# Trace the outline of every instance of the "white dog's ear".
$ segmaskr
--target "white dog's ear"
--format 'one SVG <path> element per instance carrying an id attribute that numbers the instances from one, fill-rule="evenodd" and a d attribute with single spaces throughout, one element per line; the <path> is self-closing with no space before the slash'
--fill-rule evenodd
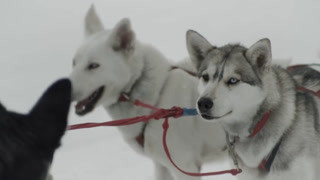
<path id="1" fill-rule="evenodd" d="M 192 30 L 188 30 L 186 34 L 186 38 L 187 48 L 188 51 L 191 59 L 197 69 L 198 69 L 208 53 L 208 52 L 214 48 L 216 48 L 210 44 L 204 37 L 195 31 Z"/>
<path id="2" fill-rule="evenodd" d="M 94 5 L 92 4 L 87 13 L 85 19 L 85 35 L 88 36 L 103 30 L 104 29 L 103 25 L 100 20 L 96 13 Z"/>
<path id="3" fill-rule="evenodd" d="M 271 65 L 272 58 L 271 47 L 271 43 L 269 39 L 265 38 L 266 39 L 262 39 L 257 42 L 248 49 L 245 54 L 251 63 L 259 69 L 261 73 L 268 71 Z"/>
<path id="4" fill-rule="evenodd" d="M 115 27 L 112 31 L 112 33 L 110 37 L 110 41 L 112 48 L 116 51 L 128 52 L 134 49 L 135 39 L 135 34 L 131 27 L 131 24 L 129 19 L 127 18 L 125 18 L 121 20 L 120 21 Z"/>

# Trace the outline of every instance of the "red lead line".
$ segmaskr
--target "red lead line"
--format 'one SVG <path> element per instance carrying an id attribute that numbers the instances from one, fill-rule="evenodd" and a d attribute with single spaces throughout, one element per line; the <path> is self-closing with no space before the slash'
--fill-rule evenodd
<path id="1" fill-rule="evenodd" d="M 167 134 L 167 132 L 169 128 L 168 118 L 166 118 L 162 126 L 163 126 L 163 146 L 166 154 L 168 158 L 175 168 L 177 169 L 184 174 L 191 176 L 198 176 L 196 177 L 203 176 L 211 176 L 215 175 L 230 174 L 234 175 L 234 176 L 242 172 L 242 170 L 240 169 L 232 169 L 223 171 L 211 172 L 205 173 L 201 173 L 187 172 L 183 170 L 179 167 L 176 165 L 171 156 L 168 148 L 166 140 Z"/>

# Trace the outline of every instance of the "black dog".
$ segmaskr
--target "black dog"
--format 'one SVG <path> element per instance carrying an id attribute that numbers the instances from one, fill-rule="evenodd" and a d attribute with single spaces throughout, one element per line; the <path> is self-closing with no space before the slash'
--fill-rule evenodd
<path id="1" fill-rule="evenodd" d="M 45 180 L 52 161 L 55 150 L 59 147 L 61 138 L 64 134 L 67 127 L 67 120 L 71 99 L 71 82 L 66 79 L 62 79 L 51 85 L 32 109 L 29 114 L 25 115 L 7 111 L 0 103 L 0 180 Z"/>

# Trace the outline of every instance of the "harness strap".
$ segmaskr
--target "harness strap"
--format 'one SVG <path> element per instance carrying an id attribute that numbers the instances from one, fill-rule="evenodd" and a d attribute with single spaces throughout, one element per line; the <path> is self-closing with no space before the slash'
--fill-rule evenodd
<path id="1" fill-rule="evenodd" d="M 144 126 L 141 130 L 140 134 L 135 138 L 138 144 L 142 147 L 144 147 L 144 139 L 145 141 L 144 133 L 146 125 L 145 123 Z M 138 106 L 144 107 L 150 109 L 155 110 L 153 111 L 160 110 L 156 107 L 152 106 L 148 104 L 142 103 L 141 101 L 137 100 L 136 99 L 133 103 L 133 105 Z M 121 93 L 119 98 L 118 101 L 121 102 L 132 102 L 128 94 L 129 93 Z"/>
<path id="2" fill-rule="evenodd" d="M 155 107 L 148 104 L 145 104 L 138 100 L 135 100 L 133 104 L 137 106 L 139 106 L 151 109 L 155 111 L 159 110 L 159 109 Z M 144 134 L 145 126 L 141 131 L 139 135 L 135 138 L 139 145 L 142 145 L 140 146 L 144 147 Z M 130 97 L 130 93 L 121 93 L 118 100 L 120 102 L 129 102 L 131 101 Z M 192 76 L 196 76 L 196 73 L 185 69 L 182 69 L 182 70 L 186 72 L 187 73 Z M 170 70 L 181 69 L 181 67 L 176 66 L 171 66 Z M 196 115 L 197 115 L 197 112 L 185 111 L 186 113 L 191 112 L 191 114 Z"/>
<path id="3" fill-rule="evenodd" d="M 272 164 L 274 161 L 275 157 L 277 154 L 279 150 L 280 146 L 282 142 L 282 139 L 280 139 L 280 140 L 273 149 L 269 157 L 263 160 L 262 161 L 259 165 L 258 168 L 263 171 L 269 172 L 271 168 Z"/>
<path id="4" fill-rule="evenodd" d="M 304 64 L 300 64 L 296 65 L 290 66 L 286 69 L 290 71 L 297 69 L 296 68 L 306 67 L 308 65 Z"/>
<path id="5" fill-rule="evenodd" d="M 138 143 L 141 147 L 144 147 L 144 143 L 145 139 L 144 141 L 144 135 L 143 131 L 135 138 Z"/>
<path id="6" fill-rule="evenodd" d="M 264 114 L 262 118 L 258 123 L 251 134 L 247 137 L 251 138 L 253 137 L 262 129 L 269 118 L 272 112 L 270 109 L 269 111 Z"/>
<path id="7" fill-rule="evenodd" d="M 300 64 L 294 65 L 287 67 L 287 70 L 290 71 L 294 70 L 298 68 L 312 66 L 320 66 L 320 64 L 314 63 L 310 64 Z"/>

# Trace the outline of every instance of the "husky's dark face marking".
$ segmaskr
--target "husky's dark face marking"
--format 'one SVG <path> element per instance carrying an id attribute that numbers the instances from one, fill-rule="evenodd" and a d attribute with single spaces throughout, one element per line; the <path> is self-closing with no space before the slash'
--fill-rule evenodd
<path id="1" fill-rule="evenodd" d="M 263 78 L 265 78 L 265 74 L 268 70 L 271 58 L 270 44 L 269 40 L 265 39 L 258 42 L 248 49 L 238 44 L 231 44 L 221 47 L 214 47 L 203 37 L 199 34 L 193 31 L 188 31 L 187 36 L 187 46 L 192 61 L 198 69 L 198 75 L 201 80 L 199 84 L 198 89 L 200 96 L 197 103 L 198 111 L 204 119 L 211 120 L 225 120 L 223 119 L 233 120 L 245 118 L 243 114 L 255 114 L 250 112 L 255 112 L 266 96 L 263 87 Z"/>
<path id="2" fill-rule="evenodd" d="M 43 95 L 28 115 L 23 115 L 7 111 L 0 103 L 0 180 L 45 180 L 55 151 L 59 147 L 61 138 L 66 130 L 67 124 L 67 120 L 71 98 L 71 84 L 69 80 L 64 79 L 53 84 Z"/>

